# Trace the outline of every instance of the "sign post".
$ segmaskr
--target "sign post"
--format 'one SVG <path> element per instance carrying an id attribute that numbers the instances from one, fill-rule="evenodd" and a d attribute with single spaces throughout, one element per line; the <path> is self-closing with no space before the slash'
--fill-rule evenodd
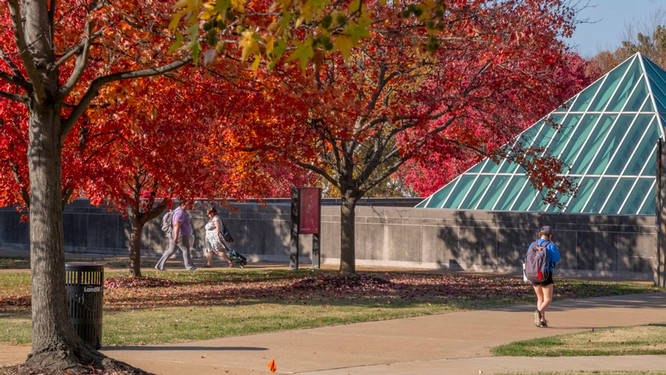
<path id="1" fill-rule="evenodd" d="M 291 195 L 291 230 L 290 253 L 290 269 L 294 270 L 298 268 L 299 234 L 313 234 L 312 256 L 313 268 L 317 269 L 320 268 L 320 243 L 321 207 L 321 188 L 303 188 L 292 188 Z"/>

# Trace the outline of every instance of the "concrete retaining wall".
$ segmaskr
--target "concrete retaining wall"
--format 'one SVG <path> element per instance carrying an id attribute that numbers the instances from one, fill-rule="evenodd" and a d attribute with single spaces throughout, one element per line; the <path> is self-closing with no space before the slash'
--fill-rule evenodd
<path id="1" fill-rule="evenodd" d="M 644 280 L 653 280 L 653 265 L 657 240 L 655 216 L 616 216 L 569 214 L 520 213 L 472 211 L 458 211 L 377 206 L 359 206 L 356 212 L 356 253 L 357 265 L 506 272 L 518 272 L 521 258 L 541 225 L 551 225 L 555 233 L 554 240 L 563 256 L 557 273 L 571 276 L 604 277 Z M 234 236 L 236 249 L 253 261 L 289 262 L 290 206 L 286 203 L 263 206 L 256 204 L 234 205 L 235 212 L 229 214 L 222 208 L 221 216 Z M 79 200 L 67 206 L 64 213 L 65 243 L 67 252 L 123 256 L 128 255 L 129 223 L 117 214 L 89 205 L 87 201 Z M 340 244 L 340 223 L 339 206 L 323 206 L 322 211 L 321 244 L 321 264 L 339 264 Z M 20 222 L 20 214 L 11 208 L 0 208 L 0 249 L 28 250 L 28 224 Z M 167 242 L 159 228 L 159 219 L 154 219 L 144 228 L 142 256 L 158 256 L 167 248 Z M 206 217 L 204 207 L 191 211 L 196 234 L 194 257 L 201 258 Z M 301 235 L 300 264 L 310 264 L 311 235 Z"/>

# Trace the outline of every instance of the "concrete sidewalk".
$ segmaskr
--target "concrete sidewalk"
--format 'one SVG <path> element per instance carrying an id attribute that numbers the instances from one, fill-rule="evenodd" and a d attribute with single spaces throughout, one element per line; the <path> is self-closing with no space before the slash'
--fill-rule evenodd
<path id="1" fill-rule="evenodd" d="M 532 306 L 513 306 L 496 309 L 453 313 L 430 316 L 234 337 L 169 345 L 159 345 L 124 347 L 103 347 L 101 351 L 106 355 L 156 374 L 192 374 L 211 373 L 234 374 L 271 374 L 267 364 L 274 359 L 279 374 L 339 375 L 348 374 L 488 374 L 503 372 L 646 370 L 666 372 L 666 356 L 578 357 L 535 358 L 493 357 L 488 350 L 492 347 L 514 341 L 608 327 L 614 327 L 666 322 L 666 293 L 556 301 L 548 314 L 551 328 L 541 329 L 533 326 Z M 10 364 L 24 361 L 30 347 L 0 346 L 0 363 Z"/>

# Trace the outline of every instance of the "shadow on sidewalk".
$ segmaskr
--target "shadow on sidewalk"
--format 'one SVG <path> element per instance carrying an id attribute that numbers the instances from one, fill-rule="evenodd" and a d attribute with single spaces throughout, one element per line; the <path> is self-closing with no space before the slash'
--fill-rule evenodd
<path id="1" fill-rule="evenodd" d="M 223 347 L 201 346 L 110 346 L 108 347 L 103 347 L 99 350 L 103 352 L 112 351 L 124 351 L 128 350 L 137 351 L 265 351 L 270 349 L 262 347 Z"/>

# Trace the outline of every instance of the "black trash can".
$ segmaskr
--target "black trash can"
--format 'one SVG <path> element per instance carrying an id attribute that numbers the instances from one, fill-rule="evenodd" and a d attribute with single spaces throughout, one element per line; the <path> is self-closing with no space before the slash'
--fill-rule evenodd
<path id="1" fill-rule="evenodd" d="M 103 266 L 98 264 L 73 262 L 71 263 L 66 263 L 66 286 L 71 322 L 80 338 L 86 342 L 92 345 L 97 349 L 101 348 L 102 326 L 103 284 Z"/>

